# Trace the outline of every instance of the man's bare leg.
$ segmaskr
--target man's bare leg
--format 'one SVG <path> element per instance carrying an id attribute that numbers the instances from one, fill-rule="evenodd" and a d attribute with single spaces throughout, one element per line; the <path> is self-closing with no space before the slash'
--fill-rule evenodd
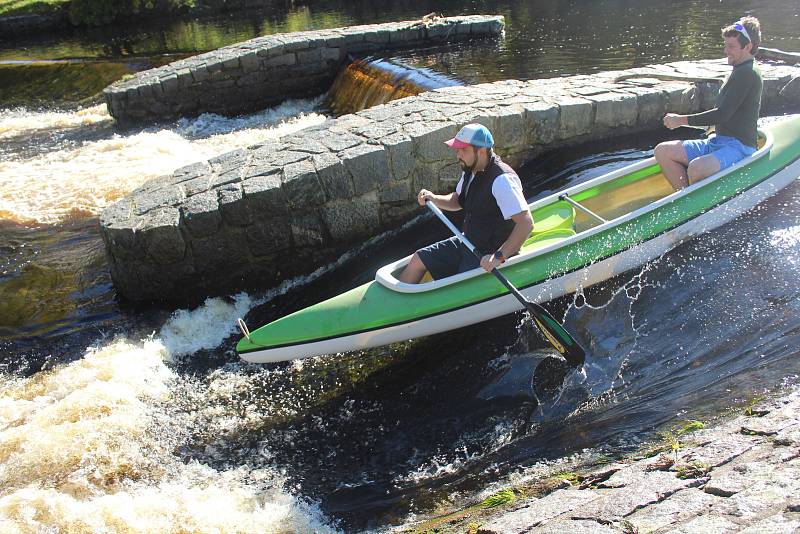
<path id="1" fill-rule="evenodd" d="M 397 279 L 401 282 L 414 284 L 419 283 L 427 269 L 426 267 L 416 253 L 412 257 L 410 261 Z"/>
<path id="2" fill-rule="evenodd" d="M 720 170 L 720 162 L 714 155 L 711 154 L 694 159 L 688 166 L 688 176 L 689 184 L 693 184 L 710 176 L 716 173 Z"/>
<path id="3" fill-rule="evenodd" d="M 684 188 L 689 185 L 689 181 L 687 167 L 689 163 L 682 141 L 669 141 L 658 144 L 654 153 L 656 159 L 660 166 L 665 177 L 676 191 Z"/>

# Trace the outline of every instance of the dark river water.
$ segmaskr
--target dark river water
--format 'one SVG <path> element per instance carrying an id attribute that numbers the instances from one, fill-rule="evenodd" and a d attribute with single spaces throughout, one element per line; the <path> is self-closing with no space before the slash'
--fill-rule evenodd
<path id="1" fill-rule="evenodd" d="M 447 234 L 435 220 L 416 221 L 376 238 L 305 277 L 263 284 L 270 288 L 209 300 L 196 309 L 134 307 L 118 300 L 110 280 L 96 221 L 102 208 L 147 181 L 183 165 L 325 121 L 320 99 L 293 101 L 242 118 L 207 115 L 121 132 L 92 96 L 123 74 L 263 34 L 421 17 L 425 14 L 500 13 L 507 17 L 503 39 L 395 54 L 392 60 L 441 72 L 464 83 L 563 76 L 685 59 L 721 57 L 719 28 L 750 10 L 763 21 L 765 46 L 800 51 L 800 1 L 546 1 L 490 2 L 394 2 L 377 14 L 372 2 L 279 3 L 271 9 L 198 20 L 188 19 L 0 41 L 0 519 L 20 528 L 84 531 L 380 531 L 473 503 L 496 490 L 629 451 L 688 419 L 709 420 L 728 408 L 795 384 L 800 370 L 800 184 L 795 183 L 734 222 L 680 246 L 639 269 L 546 305 L 590 351 L 584 369 L 567 377 L 558 397 L 544 390 L 536 368 L 549 352 L 521 313 L 468 328 L 371 351 L 265 366 L 241 364 L 234 352 L 236 316 L 256 325 L 371 280 L 376 268 Z M 529 198 L 585 180 L 645 157 L 669 132 L 653 132 L 545 155 L 520 170 Z"/>

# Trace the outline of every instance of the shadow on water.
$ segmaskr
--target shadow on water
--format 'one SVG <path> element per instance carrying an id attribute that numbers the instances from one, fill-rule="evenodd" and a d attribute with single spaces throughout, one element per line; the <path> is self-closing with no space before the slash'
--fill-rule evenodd
<path id="1" fill-rule="evenodd" d="M 105 257 L 99 237 L 96 220 L 83 220 L 56 228 L 41 226 L 30 227 L 5 221 L 0 224 L 0 250 L 2 254 L 2 278 L 0 282 L 0 334 L 7 339 L 21 339 L 32 336 L 45 335 L 56 337 L 68 332 L 70 328 L 80 328 L 80 322 L 73 318 L 83 310 L 102 315 L 109 307 L 113 307 L 113 293 L 105 264 Z"/>

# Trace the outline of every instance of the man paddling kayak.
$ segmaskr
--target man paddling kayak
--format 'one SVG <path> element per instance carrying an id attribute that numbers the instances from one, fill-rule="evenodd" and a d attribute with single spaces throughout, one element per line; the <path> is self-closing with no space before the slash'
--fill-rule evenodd
<path id="1" fill-rule="evenodd" d="M 434 279 L 439 279 L 472 269 L 479 265 L 489 272 L 518 251 L 533 229 L 533 221 L 516 172 L 493 152 L 493 136 L 485 126 L 478 124 L 468 124 L 462 128 L 454 138 L 445 143 L 454 149 L 463 172 L 454 192 L 448 194 L 438 195 L 424 189 L 420 190 L 417 200 L 422 207 L 427 202 L 432 202 L 441 209 L 449 211 L 465 210 L 463 232 L 482 255 L 480 262 L 455 236 L 416 251 L 408 264 L 398 278 L 401 282 L 418 283 L 427 270 Z"/>
<path id="2" fill-rule="evenodd" d="M 763 84 L 760 72 L 755 64 L 753 55 L 759 47 L 761 34 L 759 21 L 754 17 L 746 17 L 722 30 L 724 41 L 724 52 L 733 70 L 721 89 L 716 101 L 716 107 L 708 111 L 691 115 L 666 114 L 663 120 L 665 127 L 672 129 L 682 126 L 715 126 L 716 133 L 707 139 L 683 141 L 672 141 L 661 143 L 655 148 L 655 157 L 667 179 L 675 190 L 679 190 L 733 165 L 756 151 L 757 147 L 757 120 L 759 116 Z"/>

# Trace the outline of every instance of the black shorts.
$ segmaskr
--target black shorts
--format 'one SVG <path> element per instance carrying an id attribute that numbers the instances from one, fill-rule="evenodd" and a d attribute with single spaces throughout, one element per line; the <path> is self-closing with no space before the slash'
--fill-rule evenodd
<path id="1" fill-rule="evenodd" d="M 476 268 L 480 265 L 480 261 L 455 236 L 451 238 L 435 243 L 427 247 L 417 250 L 417 254 L 434 279 L 439 279 L 447 277 Z"/>

